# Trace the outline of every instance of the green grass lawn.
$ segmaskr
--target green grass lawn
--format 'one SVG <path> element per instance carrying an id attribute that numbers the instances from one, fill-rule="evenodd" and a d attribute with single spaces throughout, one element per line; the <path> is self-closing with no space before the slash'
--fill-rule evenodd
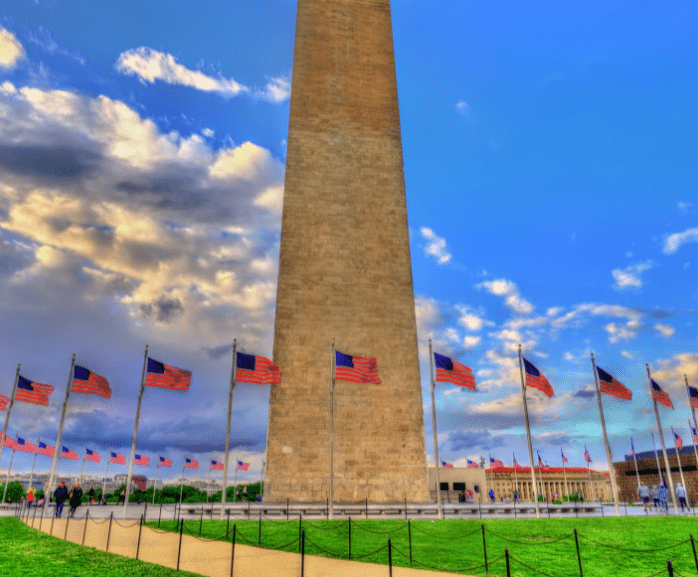
<path id="1" fill-rule="evenodd" d="M 541 573 L 556 577 L 579 576 L 579 571 L 573 529 L 577 528 L 584 577 L 604 576 L 644 577 L 666 569 L 666 560 L 671 558 L 674 568 L 682 575 L 697 575 L 696 565 L 688 533 L 698 533 L 698 519 L 691 517 L 658 517 L 638 517 L 579 519 L 410 521 L 413 568 L 434 568 L 475 575 L 485 575 L 482 525 L 485 529 L 486 549 L 490 575 L 506 575 L 505 562 L 501 559 L 507 546 L 510 555 L 530 567 L 529 569 L 511 559 L 511 576 L 532 577 Z M 388 563 L 387 540 L 391 537 L 394 565 L 409 566 L 410 545 L 407 522 L 403 520 L 387 521 L 360 520 L 351 522 L 351 559 L 384 564 Z M 305 554 L 349 558 L 349 521 L 302 521 L 306 539 Z M 299 521 L 263 521 L 261 529 L 261 546 L 298 552 Z M 233 526 L 236 525 L 236 542 L 256 546 L 260 543 L 259 521 L 230 521 L 228 541 L 232 538 Z M 225 539 L 227 521 L 203 521 L 200 536 L 215 539 Z M 185 521 L 185 534 L 199 535 L 199 521 Z M 175 521 L 161 522 L 161 529 L 176 530 Z"/>
<path id="2" fill-rule="evenodd" d="M 127 575 L 143 575 L 155 577 L 172 577 L 176 576 L 201 577 L 194 573 L 180 571 L 104 552 L 91 547 L 84 547 L 49 536 L 25 525 L 14 517 L 0 518 L 0 575 L 5 576 L 23 577 L 36 576 L 123 577 Z"/>

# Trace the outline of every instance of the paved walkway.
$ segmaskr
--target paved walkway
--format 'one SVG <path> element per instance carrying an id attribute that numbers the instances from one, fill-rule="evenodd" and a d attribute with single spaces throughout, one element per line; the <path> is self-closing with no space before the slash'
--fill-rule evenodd
<path id="1" fill-rule="evenodd" d="M 139 522 L 114 520 L 111 524 L 108 518 L 100 520 L 40 518 L 28 518 L 28 525 L 58 538 L 117 554 L 146 561 L 176 569 L 180 534 L 156 530 L 145 526 L 141 528 Z M 235 544 L 234 552 L 233 577 L 340 577 L 387 577 L 391 574 L 389 566 L 323 558 L 305 555 L 303 573 L 301 573 L 301 555 Z M 179 569 L 213 577 L 229 577 L 231 573 L 232 544 L 182 535 Z M 392 577 L 453 577 L 453 573 L 425 571 L 399 567 L 392 567 Z M 139 529 L 141 533 L 140 547 L 138 543 Z"/>

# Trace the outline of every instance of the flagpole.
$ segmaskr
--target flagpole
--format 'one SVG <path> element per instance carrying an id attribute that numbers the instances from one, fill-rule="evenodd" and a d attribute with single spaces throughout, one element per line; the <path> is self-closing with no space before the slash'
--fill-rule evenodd
<path id="1" fill-rule="evenodd" d="M 180 488 L 180 497 L 179 502 L 181 507 L 183 491 L 184 476 L 186 464 L 186 455 L 184 455 L 183 464 L 182 474 Z"/>
<path id="2" fill-rule="evenodd" d="M 598 372 L 596 367 L 593 353 L 590 353 L 595 384 L 600 417 L 603 435 L 605 449 L 611 482 L 615 511 L 618 518 L 620 514 L 618 496 L 618 491 L 613 463 L 612 455 L 608 439 L 602 405 L 600 387 L 598 377 Z"/>
<path id="3" fill-rule="evenodd" d="M 79 478 L 80 485 L 81 483 L 82 485 L 83 477 L 84 466 L 86 454 L 86 444 L 84 447 L 84 453 L 81 465 L 80 473 Z"/>
<path id="4" fill-rule="evenodd" d="M 238 464 L 238 459 L 236 454 L 235 465 L 234 485 L 235 491 L 235 495 L 234 499 L 236 500 L 237 492 L 236 494 L 237 486 Z"/>
<path id="5" fill-rule="evenodd" d="M 156 473 L 153 485 L 153 496 L 152 503 L 154 506 L 155 500 L 155 493 L 156 489 L 157 479 L 159 468 L 160 459 L 160 455 L 158 452 L 158 461 L 156 465 Z"/>
<path id="6" fill-rule="evenodd" d="M 689 387 L 686 374 L 684 374 L 684 377 L 687 390 L 687 393 L 689 397 L 689 405 L 691 410 L 694 426 L 698 434 L 698 425 L 696 422 L 695 410 L 690 400 L 690 393 L 688 387 Z M 698 464 L 698 455 L 697 457 L 697 466 Z M 694 442 L 694 448 L 695 446 L 695 440 Z"/>
<path id="7" fill-rule="evenodd" d="M 6 480 L 3 492 L 2 501 L 1 501 L 4 505 L 7 490 L 7 486 L 8 486 L 15 452 L 15 449 L 13 448 L 8 470 L 7 473 Z"/>
<path id="8" fill-rule="evenodd" d="M 591 462 L 587 461 L 587 466 L 589 478 L 589 482 L 592 500 L 593 501 L 595 501 L 595 494 L 594 490 L 591 476 L 590 471 L 590 463 Z M 586 451 L 586 446 L 585 449 Z"/>
<path id="9" fill-rule="evenodd" d="M 206 493 L 207 497 L 206 498 L 206 503 L 208 503 L 210 489 L 211 479 L 211 464 L 209 459 L 209 470 L 208 483 Z"/>
<path id="10" fill-rule="evenodd" d="M 489 452 L 488 455 L 490 466 L 490 481 L 489 485 L 491 490 L 494 490 L 493 479 L 493 465 L 491 455 Z"/>
<path id="11" fill-rule="evenodd" d="M 518 345 L 518 354 L 519 360 L 523 402 L 525 422 L 529 455 L 531 465 L 532 485 L 534 496 L 534 502 L 536 514 L 536 518 L 540 519 L 540 511 L 538 501 L 538 492 L 536 483 L 535 470 L 533 459 L 532 447 L 530 430 L 527 404 L 526 391 L 523 370 L 523 366 L 521 354 L 521 344 Z"/>
<path id="12" fill-rule="evenodd" d="M 328 519 L 333 520 L 334 479 L 334 396 L 336 364 L 335 336 L 333 337 L 331 355 L 331 376 L 330 399 L 330 443 L 329 466 L 329 485 L 328 508 Z"/>
<path id="13" fill-rule="evenodd" d="M 222 485 L 221 509 L 220 516 L 223 520 L 227 495 L 227 479 L 229 462 L 230 437 L 233 397 L 233 390 L 235 385 L 237 362 L 237 356 L 236 349 L 238 341 L 234 338 L 232 350 L 232 363 L 228 404 L 228 410 L 226 428 L 226 436 Z"/>
<path id="14" fill-rule="evenodd" d="M 39 448 L 40 436 L 37 440 L 36 450 L 34 453 L 34 457 L 31 471 L 30 476 L 29 484 L 29 488 L 31 488 L 33 483 L 33 476 L 35 468 L 36 459 L 38 454 L 38 446 Z"/>
<path id="15" fill-rule="evenodd" d="M 518 482 L 517 469 L 517 464 L 514 453 L 512 453 L 513 459 L 515 478 L 515 489 L 519 495 L 519 502 L 520 500 L 520 495 Z"/>
<path id="16" fill-rule="evenodd" d="M 435 383 L 433 373 L 433 356 L 431 339 L 429 339 L 429 363 L 430 371 L 432 420 L 435 468 L 436 498 L 437 496 L 437 513 L 438 519 L 443 519 L 443 510 L 440 484 L 438 444 L 437 424 L 436 420 L 435 399 Z"/>
<path id="17" fill-rule="evenodd" d="M 15 397 L 18 383 L 19 374 L 21 363 L 18 363 L 10 400 L 6 410 L 6 416 L 4 426 L 2 431 L 0 434 L 0 460 L 1 462 L 3 448 L 10 417 L 11 411 Z"/>
<path id="18" fill-rule="evenodd" d="M 149 344 L 146 344 L 145 349 L 141 381 L 139 393 L 133 434 L 131 451 L 125 491 L 124 507 L 123 512 L 122 519 L 126 518 L 131 486 L 133 465 L 135 454 L 141 405 L 144 389 Z"/>
<path id="19" fill-rule="evenodd" d="M 109 451 L 110 455 L 110 456 L 107 460 L 107 461 L 103 485 L 102 497 L 106 504 L 106 486 L 108 474 L 109 465 L 111 456 L 111 451 Z"/>
<path id="20" fill-rule="evenodd" d="M 62 453 L 62 433 L 67 406 L 74 372 L 75 358 L 76 354 L 73 352 L 71 363 L 68 381 L 60 419 L 51 471 L 49 476 L 48 491 L 52 492 L 54 478 Z M 48 509 L 49 499 L 45 497 L 44 508 L 44 516 Z"/>
<path id="21" fill-rule="evenodd" d="M 650 372 L 649 364 L 646 363 L 646 367 L 650 389 L 652 396 L 654 411 L 655 414 L 660 442 L 662 447 L 666 470 L 669 483 L 669 488 L 671 492 L 672 500 L 675 512 L 678 512 L 677 507 L 676 498 L 673 481 L 664 439 L 659 416 L 656 399 L 652 393 L 651 375 Z"/>
<path id="22" fill-rule="evenodd" d="M 565 485 L 565 490 L 568 497 L 568 502 L 569 500 L 569 491 L 568 484 L 566 476 L 565 460 L 563 456 L 563 451 L 561 446 L 561 455 L 562 461 L 563 473 Z"/>
<path id="23" fill-rule="evenodd" d="M 632 436 L 631 438 L 631 444 L 633 456 L 634 464 L 636 472 L 637 484 L 639 488 L 640 485 L 640 479 L 636 456 L 635 454 L 634 445 L 632 441 Z"/>
<path id="24" fill-rule="evenodd" d="M 678 463 L 681 481 L 687 496 L 688 498 L 688 492 L 685 481 L 683 473 L 681 461 L 680 456 L 680 450 L 676 442 L 676 435 L 673 429 L 673 424 L 671 427 L 672 434 L 674 438 L 675 449 Z M 687 504 L 690 508 L 690 503 L 687 498 Z"/>
<path id="25" fill-rule="evenodd" d="M 659 479 L 660 485 L 663 484 L 663 477 L 662 473 L 659 459 L 655 441 L 654 434 L 655 433 L 651 432 L 653 443 L 654 450 L 656 459 L 656 463 L 658 468 Z"/>

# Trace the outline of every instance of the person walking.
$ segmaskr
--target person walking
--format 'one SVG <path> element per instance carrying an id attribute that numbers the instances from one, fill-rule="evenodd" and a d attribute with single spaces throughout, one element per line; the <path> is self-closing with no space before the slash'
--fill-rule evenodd
<path id="1" fill-rule="evenodd" d="M 490 498 L 491 502 L 491 503 L 495 503 L 495 493 L 493 489 L 490 489 L 488 494 Z"/>
<path id="2" fill-rule="evenodd" d="M 83 491 L 82 490 L 79 482 L 78 481 L 70 494 L 70 498 L 69 502 L 70 506 L 70 517 L 74 519 L 75 512 L 77 508 L 82 502 Z"/>
<path id="3" fill-rule="evenodd" d="M 34 502 L 35 498 L 35 489 L 33 486 L 28 489 L 27 496 L 27 507 L 30 508 Z"/>
<path id="4" fill-rule="evenodd" d="M 94 498 L 95 492 L 94 487 L 91 486 L 89 491 L 88 492 L 89 499 L 88 502 L 89 504 L 93 504 L 94 502 Z"/>
<path id="5" fill-rule="evenodd" d="M 120 492 L 120 494 L 118 498 L 117 505 L 120 503 L 125 502 L 125 488 L 122 488 Z"/>
<path id="6" fill-rule="evenodd" d="M 514 503 L 519 503 L 519 495 L 518 490 L 514 490 L 513 495 L 514 499 Z"/>
<path id="7" fill-rule="evenodd" d="M 686 491 L 682 484 L 678 483 L 675 491 L 680 503 L 682 513 L 685 506 L 687 509 L 686 496 Z"/>
<path id="8" fill-rule="evenodd" d="M 643 508 L 646 512 L 649 509 L 650 491 L 648 487 L 641 481 L 637 491 L 638 497 L 643 504 Z"/>
<path id="9" fill-rule="evenodd" d="M 658 490 L 658 495 L 661 507 L 664 508 L 665 513 L 668 514 L 668 492 L 667 488 L 665 484 L 661 484 Z"/>
<path id="10" fill-rule="evenodd" d="M 54 499 L 56 504 L 55 509 L 55 516 L 59 518 L 61 517 L 65 500 L 68 498 L 68 490 L 65 486 L 65 483 L 61 481 L 58 488 L 54 492 Z"/>
<path id="11" fill-rule="evenodd" d="M 653 501 L 653 505 L 654 509 L 658 509 L 659 507 L 659 491 L 657 485 L 653 485 L 651 491 L 651 497 Z"/>

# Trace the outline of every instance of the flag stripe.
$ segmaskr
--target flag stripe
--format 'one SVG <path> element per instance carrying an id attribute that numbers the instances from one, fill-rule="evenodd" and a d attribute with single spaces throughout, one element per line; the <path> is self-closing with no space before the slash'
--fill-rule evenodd
<path id="1" fill-rule="evenodd" d="M 36 383 L 28 380 L 20 375 L 18 381 L 18 386 L 15 395 L 15 399 L 34 404 L 49 406 L 49 397 L 55 388 L 51 385 Z"/>
<path id="2" fill-rule="evenodd" d="M 148 357 L 148 365 L 145 386 L 152 386 L 177 390 L 188 390 L 191 383 L 191 371 L 186 370 L 164 364 Z"/>
<path id="3" fill-rule="evenodd" d="M 96 394 L 108 399 L 111 399 L 111 390 L 108 382 L 106 378 L 75 364 L 73 384 L 70 392 L 76 392 L 90 394 Z"/>
<path id="4" fill-rule="evenodd" d="M 347 355 L 336 351 L 336 362 L 335 379 L 358 383 L 366 383 L 381 384 L 378 372 L 376 358 L 369 358 Z"/>
<path id="5" fill-rule="evenodd" d="M 235 378 L 236 382 L 244 382 L 263 385 L 266 384 L 280 384 L 280 374 L 279 367 L 267 358 L 238 352 L 237 357 L 236 374 Z"/>
<path id="6" fill-rule="evenodd" d="M 632 392 L 625 386 L 604 370 L 597 366 L 597 372 L 599 379 L 600 391 L 605 394 L 626 400 L 630 400 L 632 397 Z"/>
<path id="7" fill-rule="evenodd" d="M 436 371 L 436 382 L 446 382 L 474 389 L 476 388 L 474 376 L 470 368 L 450 358 L 434 352 Z"/>
<path id="8" fill-rule="evenodd" d="M 653 380 L 651 380 L 652 394 L 652 398 L 657 402 L 663 405 L 673 409 L 673 405 L 667 393 L 663 391 L 659 385 Z"/>

